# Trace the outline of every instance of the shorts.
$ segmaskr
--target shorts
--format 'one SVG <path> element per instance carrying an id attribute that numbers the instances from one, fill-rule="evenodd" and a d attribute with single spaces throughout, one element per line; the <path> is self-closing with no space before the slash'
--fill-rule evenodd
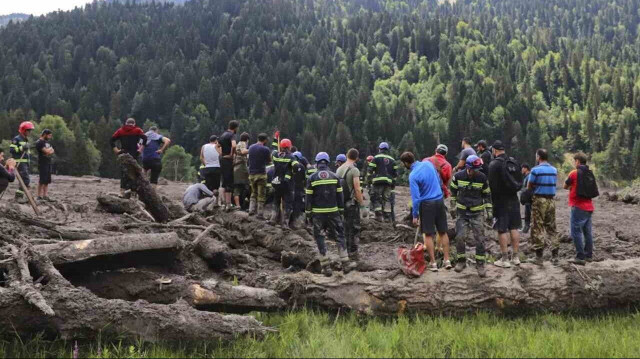
<path id="1" fill-rule="evenodd" d="M 438 200 L 428 201 L 424 201 L 420 203 L 420 208 L 419 212 L 420 218 L 420 224 L 422 233 L 426 235 L 431 236 L 436 233 L 446 233 L 448 229 L 447 218 L 447 211 L 443 198 Z"/>
<path id="2" fill-rule="evenodd" d="M 207 167 L 202 169 L 202 177 L 204 178 L 205 184 L 208 189 L 213 192 L 218 190 L 220 186 L 220 167 Z"/>
<path id="3" fill-rule="evenodd" d="M 39 184 L 43 185 L 47 185 L 51 183 L 52 182 L 51 177 L 51 166 L 50 162 L 45 164 L 40 164 L 39 167 Z"/>
<path id="4" fill-rule="evenodd" d="M 234 179 L 233 172 L 234 174 L 233 162 L 231 159 L 225 158 L 221 158 L 220 160 L 222 175 L 222 187 L 229 193 L 233 191 L 234 183 Z"/>
<path id="5" fill-rule="evenodd" d="M 520 204 L 516 195 L 513 198 L 501 199 L 493 203 L 494 224 L 492 228 L 500 234 L 509 232 L 511 230 L 519 230 L 522 225 L 520 210 Z"/>
<path id="6" fill-rule="evenodd" d="M 157 184 L 160 174 L 162 170 L 162 163 L 160 158 L 155 158 L 151 159 L 143 159 L 143 169 L 146 171 L 150 171 L 149 181 L 153 184 Z"/>

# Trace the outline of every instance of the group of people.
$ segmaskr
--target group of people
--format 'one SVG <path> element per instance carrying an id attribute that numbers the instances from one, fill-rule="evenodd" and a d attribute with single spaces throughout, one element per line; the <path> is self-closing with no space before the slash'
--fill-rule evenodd
<path id="1" fill-rule="evenodd" d="M 363 192 L 368 187 L 370 196 L 370 208 L 377 220 L 395 223 L 395 188 L 398 175 L 398 163 L 390 154 L 390 145 L 385 142 L 380 143 L 376 156 L 368 156 L 361 171 L 358 167 L 359 152 L 356 148 L 337 156 L 333 164 L 326 151 L 315 155 L 315 165 L 309 162 L 289 139 L 273 138 L 272 149 L 268 147 L 268 134 L 258 134 L 256 142 L 250 145 L 250 135 L 244 132 L 236 142 L 239 123 L 231 120 L 226 131 L 219 136 L 211 136 L 200 152 L 200 182 L 189 187 L 184 194 L 183 203 L 187 211 L 204 211 L 218 205 L 229 211 L 245 208 L 252 215 L 284 228 L 299 228 L 305 224 L 312 225 L 323 273 L 331 276 L 324 233 L 338 242 L 340 257 L 345 273 L 357 267 L 361 215 L 366 212 Z M 411 151 L 403 153 L 399 160 L 410 173 L 411 213 L 414 225 L 419 226 L 430 261 L 428 269 L 438 271 L 435 256 L 434 236 L 438 235 L 444 253 L 443 268 L 453 269 L 449 253 L 446 197 L 450 200 L 448 213 L 456 222 L 456 272 L 462 272 L 467 265 L 466 240 L 473 240 L 475 244 L 475 262 L 480 277 L 486 276 L 486 226 L 496 230 L 501 253 L 493 265 L 504 268 L 521 265 L 519 252 L 520 232 L 527 233 L 531 228 L 531 242 L 535 251 L 534 264 L 543 265 L 544 248 L 550 248 L 552 264 L 557 264 L 559 243 L 555 217 L 558 170 L 548 162 L 548 152 L 544 149 L 536 150 L 536 167 L 519 163 L 505 153 L 505 145 L 496 140 L 490 148 L 485 141 L 479 141 L 474 148 L 470 139 L 465 137 L 456 167 L 447 162 L 448 147 L 443 144 L 437 146 L 434 155 L 419 161 Z M 587 155 L 578 152 L 574 157 L 576 169 L 570 173 L 564 185 L 569 191 L 569 205 L 571 209 L 571 233 L 576 249 L 576 258 L 570 262 L 582 265 L 593 260 L 592 216 L 594 209 L 592 198 L 598 195 L 595 178 L 587 165 Z M 111 137 L 111 144 L 115 154 L 127 153 L 136 159 L 142 157 L 142 164 L 152 184 L 156 185 L 162 168 L 161 156 L 171 142 L 153 126 L 145 134 L 130 117 Z M 30 157 L 29 137 L 35 127 L 31 122 L 23 122 L 10 147 L 11 156 L 0 169 L 0 194 L 18 173 L 28 189 Z M 48 185 L 51 181 L 52 131 L 45 128 L 36 144 L 40 177 L 37 198 L 48 201 Z M 121 178 L 121 195 L 128 198 L 132 192 L 132 184 L 124 172 Z M 525 206 L 525 220 L 522 228 L 520 204 Z M 15 199 L 22 201 L 25 193 L 18 188 Z M 272 206 L 271 215 L 266 213 L 266 205 Z M 0 163 L 4 158 L 4 151 L 0 148 Z"/>
<path id="2" fill-rule="evenodd" d="M 4 161 L 4 149 L 0 149 L 0 197 L 7 188 L 9 183 L 14 182 L 17 174 L 21 177 L 24 187 L 19 187 L 15 192 L 14 200 L 18 203 L 23 204 L 28 202 L 28 198 L 24 190 L 29 190 L 31 182 L 30 172 L 31 160 L 31 145 L 29 141 L 29 137 L 35 129 L 34 123 L 28 121 L 24 121 L 19 125 L 18 134 L 12 140 L 9 149 L 11 157 Z M 37 195 L 36 199 L 42 201 L 52 201 L 49 195 L 49 185 L 52 180 L 52 157 L 55 152 L 50 142 L 53 137 L 53 132 L 48 129 L 43 129 L 33 148 L 34 148 L 38 156 L 38 163 L 39 182 L 37 188 Z"/>
<path id="3" fill-rule="evenodd" d="M 474 240 L 476 269 L 480 277 L 486 277 L 485 221 L 496 231 L 501 253 L 493 265 L 504 268 L 521 265 L 519 251 L 520 231 L 527 233 L 531 225 L 531 242 L 536 255 L 531 262 L 542 266 L 545 247 L 551 249 L 551 264 L 558 265 L 559 238 L 556 226 L 556 210 L 555 199 L 559 171 L 548 162 L 548 151 L 540 148 L 536 152 L 537 165 L 533 168 L 526 164 L 519 165 L 516 160 L 505 153 L 505 145 L 500 141 L 496 141 L 489 152 L 486 141 L 481 141 L 476 145 L 478 152 L 472 148 L 470 139 L 466 138 L 462 141 L 462 153 L 452 175 L 448 164 L 433 157 L 418 162 L 413 153 L 405 152 L 399 157 L 404 166 L 411 171 L 409 178 L 412 201 L 412 211 L 413 223 L 420 227 L 430 260 L 428 268 L 432 271 L 439 271 L 436 263 L 433 237 L 437 234 L 440 238 L 444 253 L 443 266 L 447 269 L 453 268 L 449 255 L 449 239 L 447 233 L 447 210 L 444 199 L 450 197 L 449 213 L 456 221 L 456 248 L 457 254 L 455 272 L 462 272 L 466 266 L 466 240 Z M 592 216 L 594 209 L 592 198 L 598 195 L 597 185 L 593 174 L 587 165 L 587 155 L 578 152 L 574 157 L 575 170 L 571 171 L 563 187 L 569 190 L 569 205 L 571 209 L 571 233 L 576 249 L 576 256 L 570 263 L 582 265 L 593 260 Z M 435 155 L 446 155 L 447 147 L 439 144 Z M 525 205 L 525 225 L 522 229 L 520 204 Z M 508 253 L 510 243 L 512 253 Z"/>

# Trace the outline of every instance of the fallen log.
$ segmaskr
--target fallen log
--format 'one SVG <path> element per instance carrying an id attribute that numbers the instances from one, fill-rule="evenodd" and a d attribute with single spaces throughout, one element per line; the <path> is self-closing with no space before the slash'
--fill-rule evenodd
<path id="1" fill-rule="evenodd" d="M 96 272 L 90 276 L 78 277 L 74 281 L 75 285 L 85 287 L 100 297 L 110 299 L 121 299 L 129 301 L 145 300 L 151 303 L 168 304 L 176 303 L 181 300 L 193 307 L 201 310 L 220 311 L 239 313 L 246 313 L 254 310 L 265 311 L 271 311 L 286 308 L 286 302 L 278 296 L 276 292 L 272 290 L 231 284 L 221 280 L 213 278 L 202 281 L 189 280 L 182 276 L 172 275 L 163 275 L 156 272 L 134 269 L 123 269 L 114 271 Z"/>
<path id="2" fill-rule="evenodd" d="M 135 186 L 135 190 L 139 198 L 145 205 L 146 210 L 150 213 L 157 222 L 164 223 L 170 221 L 170 214 L 168 209 L 151 185 L 142 168 L 132 156 L 126 153 L 118 155 L 118 160 L 123 167 L 126 168 L 126 174 Z"/>
<path id="3" fill-rule="evenodd" d="M 107 237 L 71 242 L 62 242 L 51 244 L 36 245 L 32 249 L 49 257 L 52 262 L 56 265 L 84 261 L 95 257 L 121 254 L 144 251 L 177 248 L 183 244 L 175 232 L 167 233 L 143 234 L 133 234 L 114 237 Z"/>
<path id="4" fill-rule="evenodd" d="M 270 278 L 262 281 L 289 300 L 289 305 L 310 305 L 328 309 L 349 309 L 369 315 L 394 315 L 410 312 L 434 314 L 462 314 L 482 310 L 506 313 L 542 312 L 546 311 L 559 312 L 573 311 L 586 312 L 598 309 L 611 309 L 619 307 L 628 307 L 640 304 L 640 258 L 622 261 L 609 260 L 580 267 L 566 264 L 558 267 L 551 266 L 548 262 L 542 269 L 530 264 L 522 264 L 520 268 L 503 270 L 489 265 L 486 278 L 480 279 L 473 268 L 467 268 L 462 274 L 444 270 L 437 273 L 425 273 L 421 278 L 409 279 L 399 271 L 352 272 L 347 275 L 339 274 L 329 278 L 307 272 L 303 272 Z"/>
<path id="5" fill-rule="evenodd" d="M 89 338 L 107 334 L 120 335 L 124 334 L 150 341 L 165 340 L 206 340 L 231 339 L 240 334 L 249 334 L 259 336 L 270 330 L 252 317 L 214 313 L 198 311 L 182 301 L 169 305 L 150 304 L 141 300 L 133 302 L 100 298 L 86 289 L 74 287 L 62 276 L 48 259 L 36 252 L 32 252 L 30 264 L 45 278 L 40 292 L 56 315 L 45 315 L 35 306 L 24 300 L 19 290 L 0 287 L 0 327 L 9 328 L 17 334 L 42 332 L 65 339 Z"/>
<path id="6" fill-rule="evenodd" d="M 59 223 L 39 218 L 34 218 L 27 214 L 11 208 L 4 207 L 0 207 L 0 215 L 9 219 L 23 223 L 27 225 L 38 227 L 51 238 L 60 238 L 68 240 L 79 240 L 93 238 L 101 231 L 96 231 L 90 232 L 75 228 L 71 228 L 65 227 L 63 223 Z"/>

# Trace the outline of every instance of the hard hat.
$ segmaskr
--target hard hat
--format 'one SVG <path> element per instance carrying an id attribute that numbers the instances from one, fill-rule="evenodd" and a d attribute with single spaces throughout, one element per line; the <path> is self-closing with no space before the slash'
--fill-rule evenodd
<path id="1" fill-rule="evenodd" d="M 341 162 L 343 163 L 347 161 L 346 155 L 344 154 L 341 154 L 337 155 L 337 156 L 335 161 L 337 162 Z"/>
<path id="2" fill-rule="evenodd" d="M 292 147 L 292 143 L 291 140 L 287 139 L 282 139 L 280 143 L 280 148 L 284 149 L 285 148 L 290 148 Z"/>
<path id="3" fill-rule="evenodd" d="M 446 155 L 448 152 L 448 148 L 447 146 L 443 144 L 439 144 L 436 149 L 436 152 L 441 154 Z"/>
<path id="4" fill-rule="evenodd" d="M 381 142 L 379 145 L 379 149 L 384 149 L 389 150 L 390 147 L 388 143 L 386 142 Z"/>
<path id="5" fill-rule="evenodd" d="M 475 155 L 472 155 L 467 157 L 465 164 L 466 168 L 471 168 L 469 169 L 477 170 L 482 168 L 483 162 L 481 158 Z"/>
<path id="6" fill-rule="evenodd" d="M 301 158 L 303 157 L 301 152 L 297 151 L 293 153 L 293 156 L 297 158 L 299 160 L 303 159 Z"/>
<path id="7" fill-rule="evenodd" d="M 24 135 L 26 131 L 31 130 L 32 130 L 35 128 L 32 122 L 28 121 L 26 121 L 21 123 L 18 130 L 20 134 Z"/>
<path id="8" fill-rule="evenodd" d="M 326 161 L 327 163 L 330 162 L 330 158 L 328 154 L 325 152 L 320 152 L 316 155 L 315 160 L 317 162 Z"/>
<path id="9" fill-rule="evenodd" d="M 368 162 L 370 162 L 374 160 L 374 156 L 370 155 L 366 158 L 367 163 Z"/>

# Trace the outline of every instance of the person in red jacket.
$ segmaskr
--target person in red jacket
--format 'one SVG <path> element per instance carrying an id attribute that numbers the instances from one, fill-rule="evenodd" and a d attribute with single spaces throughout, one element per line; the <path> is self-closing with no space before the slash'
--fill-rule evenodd
<path id="1" fill-rule="evenodd" d="M 122 127 L 119 128 L 112 136 L 110 140 L 110 144 L 113 150 L 116 155 L 127 153 L 137 160 L 141 151 L 140 152 L 140 147 L 144 148 L 147 138 L 143 131 L 140 127 L 136 126 L 136 122 L 133 118 L 129 118 Z M 120 185 L 122 197 L 130 197 L 133 185 L 126 174 L 126 169 L 122 168 Z M 120 147 L 115 146 L 118 140 L 120 143 Z"/>
<path id="2" fill-rule="evenodd" d="M 445 144 L 441 144 L 437 146 L 434 156 L 423 159 L 422 163 L 428 161 L 432 163 L 438 172 L 439 176 L 441 180 L 441 187 L 443 192 L 444 198 L 448 198 L 450 195 L 449 186 L 452 176 L 452 165 L 447 161 L 446 156 L 448 152 L 448 148 Z"/>

